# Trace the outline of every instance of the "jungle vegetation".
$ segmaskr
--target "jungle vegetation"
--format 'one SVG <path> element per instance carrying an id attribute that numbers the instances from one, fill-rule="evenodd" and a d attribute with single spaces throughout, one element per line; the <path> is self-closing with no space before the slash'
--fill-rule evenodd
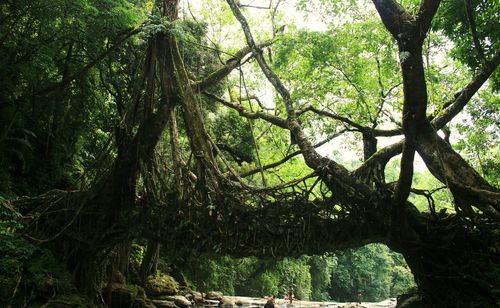
<path id="1" fill-rule="evenodd" d="M 257 296 L 283 292 L 282 286 L 294 284 L 301 298 L 351 300 L 361 288 L 367 299 L 377 300 L 404 292 L 415 283 L 422 307 L 492 307 L 500 301 L 500 197 L 499 124 L 500 2 L 488 0 L 372 0 L 259 1 L 101 0 L 7 0 L 0 2 L 0 291 L 2 305 L 42 303 L 55 294 L 83 294 L 96 304 L 102 304 L 102 287 L 116 270 L 140 284 L 160 267 L 171 267 L 200 291 L 211 288 Z"/>

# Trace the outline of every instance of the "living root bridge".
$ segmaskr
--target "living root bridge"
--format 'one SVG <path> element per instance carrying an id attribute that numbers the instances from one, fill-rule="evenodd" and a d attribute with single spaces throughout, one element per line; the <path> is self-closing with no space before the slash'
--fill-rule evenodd
<path id="1" fill-rule="evenodd" d="M 168 214 L 163 216 L 165 220 L 149 225 L 153 228 L 145 232 L 144 236 L 160 240 L 171 251 L 181 251 L 186 248 L 192 251 L 205 252 L 216 251 L 239 257 L 250 256 L 264 256 L 269 257 L 298 256 L 304 254 L 320 254 L 341 249 L 357 247 L 374 242 L 385 242 L 390 229 L 390 203 L 378 206 L 373 205 L 365 210 L 348 213 L 335 206 L 335 200 L 307 200 L 300 194 L 274 192 L 273 197 L 266 193 L 242 191 L 230 191 L 226 189 L 223 197 L 215 201 L 213 209 L 208 210 L 206 206 L 187 205 L 169 206 Z"/>
<path id="2" fill-rule="evenodd" d="M 381 195 L 348 211 L 333 199 L 307 200 L 302 193 L 252 191 L 231 185 L 224 187 L 224 193 L 207 198 L 192 193 L 192 198 L 180 203 L 175 193 L 168 193 L 158 208 L 143 204 L 125 218 L 98 234 L 82 233 L 81 225 L 87 231 L 99 222 L 101 210 L 99 204 L 90 192 L 74 191 L 52 191 L 34 199 L 21 199 L 13 203 L 15 207 L 23 209 L 24 218 L 34 220 L 29 230 L 30 234 L 48 234 L 52 236 L 39 240 L 48 241 L 59 237 L 66 253 L 64 257 L 76 269 L 92 269 L 91 258 L 84 257 L 113 247 L 128 238 L 147 238 L 162 243 L 167 250 L 174 253 L 213 252 L 230 254 L 238 257 L 251 256 L 278 257 L 306 254 L 322 254 L 375 242 L 384 243 L 394 250 L 403 254 L 414 275 L 421 292 L 425 295 L 424 307 L 455 305 L 459 307 L 488 307 L 497 302 L 500 264 L 500 250 L 497 223 L 483 223 L 480 228 L 469 225 L 457 215 L 421 213 L 409 203 L 402 219 L 391 219 L 394 205 L 391 198 L 384 199 Z M 131 230 L 132 221 L 145 221 L 147 227 Z M 198 200 L 213 200 L 210 207 Z M 452 298 L 442 294 L 451 294 Z"/>
<path id="3" fill-rule="evenodd" d="M 500 265 L 500 250 L 497 223 L 486 224 L 480 229 L 467 224 L 458 215 L 420 213 L 410 205 L 402 220 L 391 220 L 391 202 L 378 206 L 374 205 L 363 212 L 355 211 L 348 213 L 336 211 L 333 201 L 314 202 L 295 199 L 286 199 L 278 201 L 262 201 L 258 204 L 250 205 L 237 202 L 232 198 L 228 198 L 214 209 L 211 215 L 205 211 L 190 211 L 190 221 L 179 225 L 179 221 L 184 221 L 184 214 L 172 217 L 172 221 L 145 235 L 161 241 L 171 251 L 181 252 L 188 247 L 190 253 L 214 252 L 225 253 L 238 257 L 252 256 L 277 257 L 320 254 L 356 247 L 375 242 L 384 243 L 393 250 L 403 254 L 423 295 L 422 307 L 488 307 L 498 302 L 498 284 Z"/>

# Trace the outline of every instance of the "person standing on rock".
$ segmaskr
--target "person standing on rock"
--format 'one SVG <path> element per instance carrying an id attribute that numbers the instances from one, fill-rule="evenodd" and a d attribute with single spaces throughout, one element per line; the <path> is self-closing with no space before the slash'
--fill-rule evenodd
<path id="1" fill-rule="evenodd" d="M 288 289 L 288 297 L 290 304 L 292 304 L 294 295 L 294 291 L 292 287 L 290 286 Z"/>
<path id="2" fill-rule="evenodd" d="M 362 303 L 362 293 L 359 291 L 357 295 L 359 305 L 360 304 Z"/>

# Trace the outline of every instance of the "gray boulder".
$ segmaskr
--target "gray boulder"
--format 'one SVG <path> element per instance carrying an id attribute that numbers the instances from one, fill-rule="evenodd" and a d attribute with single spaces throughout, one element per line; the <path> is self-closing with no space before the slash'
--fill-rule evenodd
<path id="1" fill-rule="evenodd" d="M 212 300 L 216 300 L 220 301 L 223 297 L 223 294 L 220 292 L 212 291 L 210 291 L 206 294 L 205 299 Z"/>
<path id="2" fill-rule="evenodd" d="M 229 306 L 234 306 L 235 304 L 236 303 L 232 300 L 226 297 L 222 297 L 220 301 L 219 302 L 218 306 L 220 307 Z"/>
<path id="3" fill-rule="evenodd" d="M 172 296 L 158 296 L 154 298 L 154 300 L 167 301 L 173 302 L 174 303 L 176 307 L 183 308 L 187 308 L 191 307 L 192 303 L 184 296 L 179 295 L 176 295 Z"/>

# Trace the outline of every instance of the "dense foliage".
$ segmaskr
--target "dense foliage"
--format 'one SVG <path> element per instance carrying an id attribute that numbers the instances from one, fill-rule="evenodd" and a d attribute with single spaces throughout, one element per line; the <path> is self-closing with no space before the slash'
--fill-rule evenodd
<path id="1" fill-rule="evenodd" d="M 361 248 L 344 251 L 334 255 L 316 256 L 303 256 L 297 259 L 286 258 L 281 260 L 249 258 L 237 259 L 227 257 L 214 257 L 206 256 L 186 261 L 184 270 L 189 281 L 199 290 L 221 290 L 224 294 L 255 297 L 265 297 L 276 295 L 280 298 L 286 298 L 289 286 L 293 287 L 296 299 L 319 301 L 357 301 L 359 292 L 363 293 L 363 299 L 367 301 L 380 301 L 390 297 L 394 297 L 407 291 L 414 286 L 413 277 L 401 255 L 390 251 L 385 245 L 372 244 Z"/>

